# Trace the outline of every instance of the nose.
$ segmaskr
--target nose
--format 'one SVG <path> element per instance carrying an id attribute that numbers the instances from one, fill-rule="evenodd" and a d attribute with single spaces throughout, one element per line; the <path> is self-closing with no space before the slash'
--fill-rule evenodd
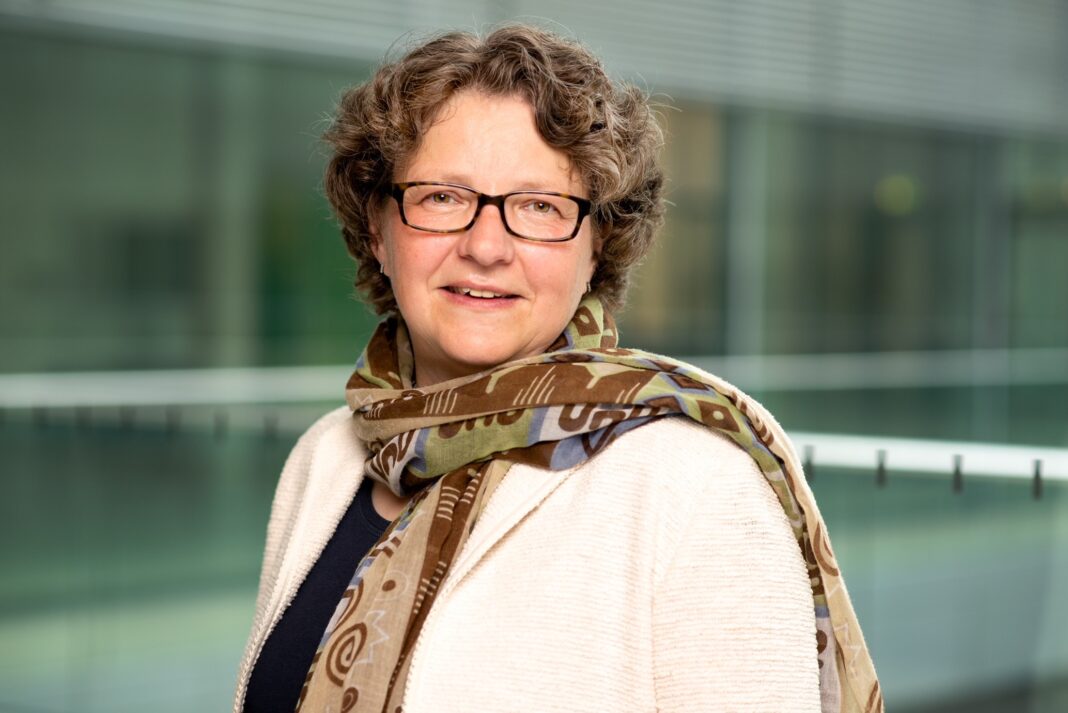
<path id="1" fill-rule="evenodd" d="M 458 248 L 461 255 L 487 266 L 499 263 L 506 263 L 512 260 L 515 248 L 513 238 L 506 230 L 501 212 L 497 206 L 484 205 L 478 214 L 472 227 L 462 235 Z"/>

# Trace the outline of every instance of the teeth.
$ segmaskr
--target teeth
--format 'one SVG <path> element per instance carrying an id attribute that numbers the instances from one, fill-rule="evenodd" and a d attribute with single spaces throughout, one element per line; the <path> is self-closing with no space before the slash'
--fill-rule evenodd
<path id="1" fill-rule="evenodd" d="M 478 298 L 490 298 L 503 297 L 504 295 L 495 293 L 490 291 L 477 290 L 465 288 L 459 288 L 462 294 Z"/>

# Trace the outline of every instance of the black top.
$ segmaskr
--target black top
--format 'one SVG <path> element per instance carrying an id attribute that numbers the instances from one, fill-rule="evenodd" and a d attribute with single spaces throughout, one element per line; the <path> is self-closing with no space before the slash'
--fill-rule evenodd
<path id="1" fill-rule="evenodd" d="M 283 615 L 267 639 L 250 676 L 243 710 L 247 713 L 293 712 L 313 657 L 328 623 L 363 556 L 368 552 L 390 524 L 374 510 L 371 497 L 372 481 L 366 477 L 334 533 Z"/>

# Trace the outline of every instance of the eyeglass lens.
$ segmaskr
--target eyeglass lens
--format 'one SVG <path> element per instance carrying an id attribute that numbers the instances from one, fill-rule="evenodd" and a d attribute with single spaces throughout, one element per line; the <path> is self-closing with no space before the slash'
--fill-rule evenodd
<path id="1" fill-rule="evenodd" d="M 524 237 L 536 240 L 558 240 L 573 235 L 580 213 L 578 202 L 568 197 L 536 192 L 522 192 L 508 195 L 504 202 L 504 219 L 507 226 L 514 232 Z M 412 227 L 431 231 L 446 232 L 464 229 L 473 221 L 478 204 L 478 193 L 456 186 L 435 184 L 409 186 L 404 190 L 403 209 L 407 223 Z"/>

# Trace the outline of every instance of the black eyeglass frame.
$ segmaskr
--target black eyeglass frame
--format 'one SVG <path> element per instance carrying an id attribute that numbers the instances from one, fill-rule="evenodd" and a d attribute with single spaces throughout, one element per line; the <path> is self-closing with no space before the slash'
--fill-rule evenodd
<path id="1" fill-rule="evenodd" d="M 391 183 L 389 194 L 397 203 L 402 221 L 405 225 L 425 232 L 437 234 L 450 234 L 464 232 L 472 228 L 477 220 L 484 206 L 489 205 L 497 207 L 506 231 L 512 236 L 532 242 L 543 243 L 555 243 L 569 241 L 576 237 L 585 218 L 591 213 L 593 205 L 591 200 L 568 194 L 550 191 L 535 191 L 531 190 L 517 191 L 499 195 L 490 195 L 482 193 L 466 185 L 435 181 L 415 181 L 411 182 Z M 439 230 L 429 229 L 409 223 L 405 215 L 403 199 L 404 193 L 411 186 L 437 185 L 462 189 L 477 196 L 477 206 L 470 222 L 463 227 L 447 230 Z M 520 234 L 513 230 L 508 222 L 505 209 L 505 199 L 515 195 L 549 195 L 569 199 L 578 205 L 579 211 L 572 234 L 563 237 L 546 239 L 534 238 Z"/>

